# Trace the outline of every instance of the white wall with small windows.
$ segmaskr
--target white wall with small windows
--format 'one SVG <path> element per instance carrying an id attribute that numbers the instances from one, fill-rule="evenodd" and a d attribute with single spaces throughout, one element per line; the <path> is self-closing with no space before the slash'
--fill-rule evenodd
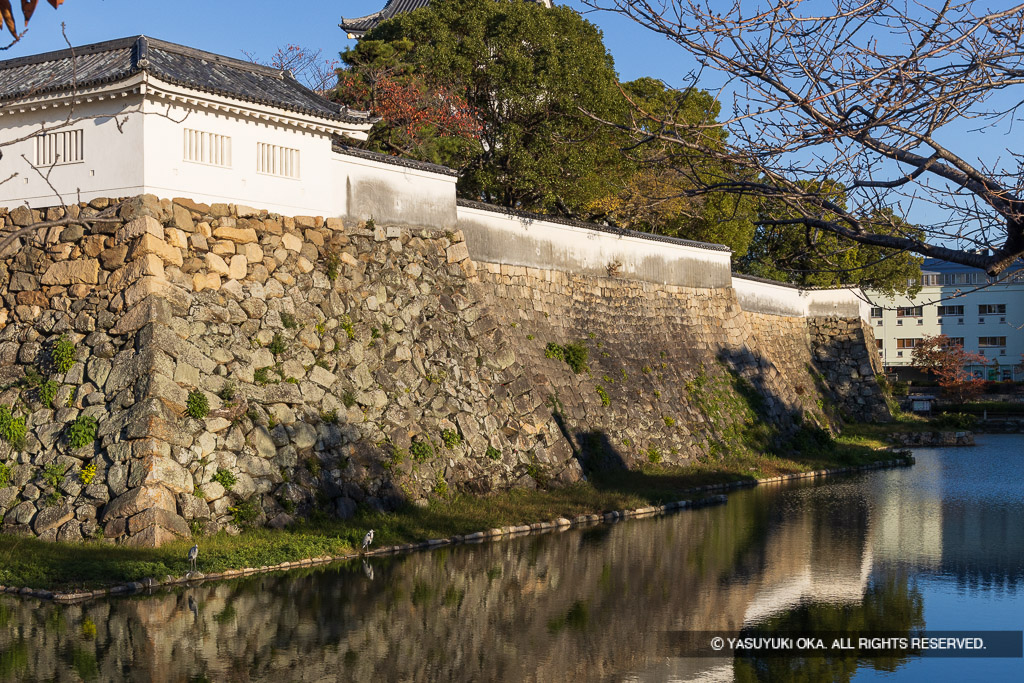
<path id="1" fill-rule="evenodd" d="M 0 128 L 5 142 L 14 141 L 2 149 L 3 157 L 0 161 L 0 179 L 8 179 L 0 185 L 0 205 L 10 207 L 27 204 L 34 207 L 50 206 L 101 197 L 134 195 L 144 191 L 142 176 L 143 158 L 136 150 L 142 150 L 144 134 L 140 95 L 97 100 L 77 105 L 73 113 L 67 106 L 25 107 L 9 106 L 0 111 Z"/>
<path id="2" fill-rule="evenodd" d="M 200 107 L 154 101 L 146 105 L 152 115 L 147 118 L 145 181 L 147 191 L 162 197 L 187 197 L 199 202 L 243 204 L 287 215 L 339 216 L 345 213 L 344 195 L 335 177 L 330 135 L 277 122 L 258 119 Z"/>
<path id="3" fill-rule="evenodd" d="M 963 346 L 966 351 L 984 356 L 988 362 L 969 368 L 980 376 L 997 380 L 1024 380 L 1024 267 L 1015 268 L 997 278 L 991 278 L 982 271 L 926 259 L 920 292 L 914 297 L 890 297 L 868 291 L 872 304 L 870 321 L 876 338 L 883 343 L 880 349 L 885 367 L 894 370 L 913 367 L 913 347 L 921 339 L 943 334 Z"/>

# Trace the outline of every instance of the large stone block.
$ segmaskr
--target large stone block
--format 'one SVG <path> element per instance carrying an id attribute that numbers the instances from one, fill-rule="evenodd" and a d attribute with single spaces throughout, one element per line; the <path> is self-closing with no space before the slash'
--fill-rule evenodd
<path id="1" fill-rule="evenodd" d="M 105 507 L 102 519 L 105 522 L 121 517 L 129 517 L 149 509 L 158 508 L 174 513 L 176 509 L 176 502 L 174 496 L 168 489 L 161 486 L 148 486 L 131 489 L 109 503 Z"/>
<path id="2" fill-rule="evenodd" d="M 192 476 L 186 469 L 170 458 L 150 456 L 132 463 L 128 486 L 132 488 L 143 486 L 152 486 L 163 485 L 175 493 L 190 493 L 194 491 L 194 485 Z"/>
<path id="3" fill-rule="evenodd" d="M 149 527 L 158 526 L 180 537 L 188 537 L 192 534 L 189 527 L 184 519 L 173 512 L 158 508 L 154 508 L 139 513 L 128 518 L 127 523 L 127 533 L 132 536 L 140 534 Z"/>
<path id="4" fill-rule="evenodd" d="M 119 244 L 126 244 L 135 239 L 147 234 L 159 239 L 164 240 L 164 229 L 160 222 L 155 219 L 151 216 L 140 216 L 133 219 L 115 233 L 115 241 Z"/>
<path id="5" fill-rule="evenodd" d="M 98 284 L 99 262 L 95 259 L 81 259 L 73 261 L 61 261 L 51 264 L 42 277 L 40 282 L 44 285 Z"/>
<path id="6" fill-rule="evenodd" d="M 156 254 L 148 253 L 135 259 L 113 273 L 107 281 L 107 287 L 112 291 L 118 291 L 134 283 L 145 276 L 153 276 L 160 279 L 165 279 L 164 263 Z"/>
<path id="7" fill-rule="evenodd" d="M 169 530 L 159 525 L 153 525 L 145 528 L 137 534 L 129 536 L 123 541 L 124 545 L 135 547 L 159 547 L 164 544 L 178 540 L 179 537 Z"/>
<path id="8" fill-rule="evenodd" d="M 164 325 L 170 325 L 172 314 L 171 308 L 168 302 L 157 293 L 148 297 L 124 312 L 110 331 L 111 334 L 118 335 L 134 332 L 151 322 L 158 323 Z"/>
<path id="9" fill-rule="evenodd" d="M 32 527 L 35 534 L 40 535 L 52 529 L 56 529 L 64 524 L 74 518 L 74 508 L 70 502 L 66 502 L 61 505 L 46 507 L 39 511 L 33 520 Z"/>
<path id="10" fill-rule="evenodd" d="M 131 258 L 135 259 L 147 254 L 153 254 L 159 257 L 165 264 L 169 265 L 182 266 L 184 261 L 181 250 L 166 243 L 162 238 L 149 233 L 145 233 L 134 246 L 131 251 Z"/>

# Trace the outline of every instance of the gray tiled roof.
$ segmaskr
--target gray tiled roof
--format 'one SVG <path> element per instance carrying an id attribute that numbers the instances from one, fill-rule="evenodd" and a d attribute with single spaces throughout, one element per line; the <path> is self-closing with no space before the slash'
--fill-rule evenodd
<path id="1" fill-rule="evenodd" d="M 377 12 L 366 16 L 347 20 L 343 18 L 340 25 L 341 29 L 356 36 L 360 36 L 376 27 L 380 23 L 400 14 L 412 11 L 429 5 L 430 0 L 389 0 L 384 8 Z"/>
<path id="2" fill-rule="evenodd" d="M 349 109 L 328 101 L 302 85 L 288 72 L 142 36 L 134 36 L 74 48 L 9 60 L 0 61 L 0 104 L 25 97 L 92 87 L 123 80 L 143 70 L 166 82 L 245 101 L 279 107 L 287 110 L 330 120 L 361 123 L 374 121 L 367 112 Z"/>
<path id="3" fill-rule="evenodd" d="M 343 18 L 340 25 L 341 29 L 355 36 L 361 36 L 374 28 L 379 24 L 398 15 L 428 6 L 431 0 L 388 0 L 384 8 L 373 14 L 347 20 Z M 539 4 L 551 7 L 550 0 L 534 0 Z"/>

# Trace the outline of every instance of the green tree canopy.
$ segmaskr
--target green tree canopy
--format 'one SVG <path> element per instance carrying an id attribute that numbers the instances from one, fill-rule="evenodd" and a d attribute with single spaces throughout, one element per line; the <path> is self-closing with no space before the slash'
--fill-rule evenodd
<path id="1" fill-rule="evenodd" d="M 762 200 L 759 207 L 762 217 L 770 217 L 771 222 L 760 225 L 755 233 L 748 252 L 738 263 L 738 270 L 748 274 L 805 286 L 829 287 L 858 286 L 892 295 L 898 293 L 916 294 L 919 289 L 922 258 L 910 252 L 873 246 L 847 240 L 833 233 L 810 226 L 795 216 L 791 224 L 784 220 L 789 210 L 785 203 Z M 903 221 L 890 210 L 886 209 L 860 218 L 866 224 L 874 225 L 877 231 L 896 230 L 901 236 L 924 237 L 921 229 Z M 846 211 L 846 194 L 843 187 L 833 182 L 806 187 Z M 825 215 L 824 221 L 833 218 Z"/>
<path id="2" fill-rule="evenodd" d="M 479 125 L 478 135 L 434 136 L 436 141 L 410 147 L 394 144 L 404 135 L 394 122 L 383 121 L 372 133 L 371 143 L 386 151 L 401 151 L 461 169 L 459 192 L 463 196 L 510 207 L 586 217 L 585 207 L 598 197 L 607 196 L 634 168 L 621 156 L 618 132 L 587 117 L 580 108 L 608 120 L 622 120 L 627 105 L 619 90 L 613 61 L 603 44 L 601 31 L 574 11 L 563 7 L 546 8 L 523 0 L 435 0 L 428 6 L 382 23 L 341 56 L 349 68 L 342 81 L 355 79 L 371 90 L 380 74 L 387 74 L 405 85 L 417 80 L 420 93 L 447 90 L 463 99 Z"/>
<path id="3" fill-rule="evenodd" d="M 745 255 L 755 232 L 756 204 L 751 198 L 736 194 L 696 191 L 699 185 L 711 184 L 743 172 L 727 164 L 667 142 L 658 134 L 668 131 L 700 140 L 702 145 L 720 148 L 727 135 L 717 123 L 721 104 L 708 92 L 695 88 L 676 90 L 653 78 L 642 78 L 622 84 L 621 88 L 629 106 L 629 128 L 642 130 L 641 134 L 634 133 L 632 143 L 624 146 L 625 163 L 634 169 L 613 193 L 597 199 L 589 208 L 593 214 L 622 227 L 693 240 L 725 244 L 732 249 L 734 261 Z M 678 128 L 681 124 L 685 126 L 685 133 Z"/>

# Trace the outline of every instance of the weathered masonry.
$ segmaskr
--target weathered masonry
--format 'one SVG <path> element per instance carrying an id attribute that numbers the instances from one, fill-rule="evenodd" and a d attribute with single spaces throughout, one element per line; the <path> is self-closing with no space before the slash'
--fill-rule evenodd
<path id="1" fill-rule="evenodd" d="M 509 212 L 455 198 L 455 171 L 352 149 L 339 136 L 363 136 L 373 119 L 321 100 L 283 73 L 138 37 L 1 63 L 0 134 L 21 141 L 5 149 L 0 172 L 15 179 L 0 186 L 0 233 L 9 234 L 42 221 L 103 216 L 106 220 L 27 231 L 0 251 L 0 507 L 5 531 L 61 540 L 101 537 L 141 545 L 248 524 L 284 525 L 317 507 L 347 517 L 361 505 L 384 509 L 458 489 L 476 492 L 577 481 L 591 469 L 714 459 L 814 428 L 831 429 L 845 417 L 878 420 L 889 416 L 874 376 L 879 368 L 865 304 L 853 290 L 808 291 L 731 275 L 727 248 Z M 54 187 L 77 200 L 64 204 L 31 166 L 47 169 Z M 43 64 L 54 76 L 44 84 L 33 80 Z M 74 101 L 81 119 L 66 116 Z"/>
<path id="2" fill-rule="evenodd" d="M 577 480 L 590 467 L 712 458 L 733 445 L 737 427 L 757 419 L 784 431 L 798 422 L 829 426 L 842 414 L 874 420 L 886 415 L 873 375 L 870 336 L 852 292 L 807 291 L 729 276 L 728 252 L 507 214 L 477 205 L 459 207 L 459 231 L 308 217 L 285 217 L 245 207 L 140 196 L 117 206 L 118 222 L 50 229 L 10 245 L 0 257 L 0 404 L 9 408 L 7 425 L 24 420 L 23 439 L 4 428 L 4 485 L 0 490 L 5 529 L 64 541 L 99 535 L 141 545 L 250 522 L 282 525 L 318 505 L 346 517 L 360 504 L 386 508 L 458 488 L 477 491 Z M 99 214 L 108 200 L 62 208 L 0 212 L 7 230 L 70 212 Z M 577 374 L 547 348 L 576 342 L 588 349 L 587 370 Z M 72 448 L 72 429 L 84 416 L 96 419 L 95 440 Z M 188 415 L 189 394 L 200 391 L 211 409 L 201 420 Z M 55 368 L 56 347 L 71 345 L 74 363 L 63 372 Z M 739 400 L 746 386 L 759 396 L 756 412 Z M 493 252 L 503 241 L 523 248 Z"/>

